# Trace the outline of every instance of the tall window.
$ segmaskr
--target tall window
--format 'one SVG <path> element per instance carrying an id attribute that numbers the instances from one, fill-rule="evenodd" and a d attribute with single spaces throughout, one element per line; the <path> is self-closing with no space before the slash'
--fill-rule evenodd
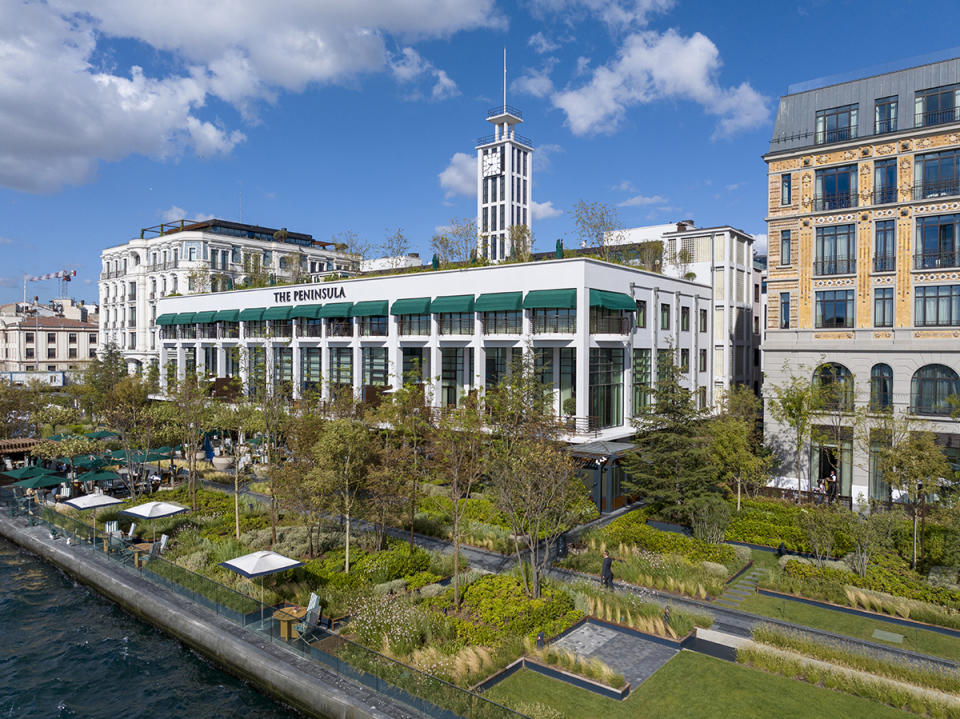
<path id="1" fill-rule="evenodd" d="M 623 422 L 623 348 L 590 348 L 589 401 L 589 415 L 595 419 L 598 428 L 620 426 Z"/>
<path id="2" fill-rule="evenodd" d="M 666 330 L 670 329 L 670 304 L 662 303 L 660 307 L 660 329 Z"/>
<path id="3" fill-rule="evenodd" d="M 331 347 L 329 351 L 329 369 L 328 374 L 331 387 L 336 390 L 353 387 L 353 352 L 352 348 L 346 347 Z"/>
<path id="4" fill-rule="evenodd" d="M 871 396 L 870 403 L 871 409 L 878 410 L 891 408 L 893 404 L 893 370 L 889 365 L 882 363 L 878 363 L 873 366 L 871 370 Z"/>
<path id="5" fill-rule="evenodd" d="M 790 205 L 792 202 L 792 175 L 788 173 L 781 175 L 781 183 L 780 192 L 781 190 L 780 202 L 781 206 Z"/>
<path id="6" fill-rule="evenodd" d="M 960 85 L 950 85 L 918 91 L 915 95 L 915 127 L 924 127 L 957 121 L 957 110 L 960 105 Z"/>
<path id="7" fill-rule="evenodd" d="M 896 131 L 897 127 L 897 117 L 898 99 L 896 95 L 888 97 L 877 99 L 875 103 L 875 113 L 874 130 L 875 134 L 881 134 Z"/>
<path id="8" fill-rule="evenodd" d="M 502 347 L 492 347 L 486 349 L 485 358 L 485 388 L 490 389 L 496 387 L 500 382 L 502 378 L 506 376 L 507 363 L 507 354 L 508 348 Z"/>
<path id="9" fill-rule="evenodd" d="M 427 314 L 408 314 L 403 315 L 399 315 L 399 331 L 400 335 L 429 335 L 431 332 L 431 315 Z"/>
<path id="10" fill-rule="evenodd" d="M 896 159 L 888 159 L 875 162 L 874 167 L 874 181 L 873 204 L 885 204 L 892 203 L 897 201 L 897 163 Z"/>
<path id="11" fill-rule="evenodd" d="M 701 308 L 698 312 L 698 317 L 699 331 L 703 333 L 707 332 L 708 317 L 707 310 Z"/>
<path id="12" fill-rule="evenodd" d="M 651 349 L 647 348 L 633 350 L 633 415 L 639 415 L 643 409 L 650 406 L 652 399 L 652 376 Z"/>
<path id="13" fill-rule="evenodd" d="M 858 104 L 853 104 L 840 107 L 817 111 L 816 116 L 816 131 L 815 140 L 816 144 L 844 141 L 857 137 L 857 128 Z"/>
<path id="14" fill-rule="evenodd" d="M 876 288 L 874 291 L 874 325 L 877 327 L 893 327 L 893 322 L 894 305 L 893 300 L 893 288 Z"/>
<path id="15" fill-rule="evenodd" d="M 856 225 L 835 225 L 816 228 L 816 257 L 814 265 L 814 275 L 822 275 L 850 274 L 855 272 L 856 242 Z"/>
<path id="16" fill-rule="evenodd" d="M 320 347 L 306 347 L 300 349 L 301 367 L 301 386 L 304 391 L 319 391 L 320 387 L 322 370 L 321 358 L 322 354 Z"/>
<path id="17" fill-rule="evenodd" d="M 914 186 L 913 199 L 917 200 L 955 195 L 960 194 L 960 152 L 953 150 L 933 153 L 921 155 L 915 158 L 914 169 Z"/>
<path id="18" fill-rule="evenodd" d="M 647 303 L 643 300 L 636 300 L 637 314 L 637 328 L 646 328 L 647 324 Z"/>
<path id="19" fill-rule="evenodd" d="M 851 290 L 832 290 L 816 292 L 815 307 L 815 327 L 820 328 L 850 328 L 854 326 L 854 300 L 855 292 Z"/>
<path id="20" fill-rule="evenodd" d="M 878 272 L 895 271 L 896 249 L 896 227 L 894 219 L 875 222 L 874 270 Z"/>
<path id="21" fill-rule="evenodd" d="M 274 391 L 279 395 L 289 397 L 292 391 L 293 373 L 293 349 L 290 347 L 274 347 L 273 368 L 273 383 Z"/>
<path id="22" fill-rule="evenodd" d="M 680 367 L 681 371 L 685 372 L 689 372 L 689 358 L 690 354 L 689 349 L 684 348 L 680 350 Z"/>
<path id="23" fill-rule="evenodd" d="M 387 384 L 388 372 L 387 349 L 382 347 L 364 347 L 362 351 L 362 382 L 365 387 L 382 387 Z"/>
<path id="24" fill-rule="evenodd" d="M 960 285 L 944 285 L 942 286 L 919 286 L 915 288 L 915 298 L 914 321 L 916 326 L 953 326 L 960 325 Z"/>
<path id="25" fill-rule="evenodd" d="M 960 266 L 960 215 L 950 215 L 928 216 L 918 218 L 916 235 L 917 241 L 917 253 L 915 257 L 915 267 L 919 269 L 929 269 L 953 267 Z"/>
<path id="26" fill-rule="evenodd" d="M 521 311 L 490 311 L 482 313 L 482 325 L 484 334 L 520 334 L 522 327 Z"/>
<path id="27" fill-rule="evenodd" d="M 690 311 L 689 307 L 681 307 L 680 327 L 681 331 L 689 331 L 690 319 Z"/>
<path id="28" fill-rule="evenodd" d="M 954 370 L 943 365 L 925 365 L 914 373 L 911 383 L 911 413 L 923 415 L 950 415 L 954 408 L 949 399 L 960 394 L 960 378 Z"/>
<path id="29" fill-rule="evenodd" d="M 698 372 L 707 372 L 707 349 L 699 349 L 698 352 Z"/>
<path id="30" fill-rule="evenodd" d="M 790 329 L 790 293 L 784 292 L 780 294 L 780 329 Z"/>
<path id="31" fill-rule="evenodd" d="M 784 230 L 780 232 L 780 266 L 788 266 L 791 264 L 792 240 L 792 234 L 791 230 Z"/>
<path id="32" fill-rule="evenodd" d="M 538 308 L 533 310 L 533 334 L 568 333 L 576 332 L 576 310 L 561 308 Z"/>
<path id="33" fill-rule="evenodd" d="M 857 165 L 848 165 L 816 171 L 815 183 L 814 209 L 818 211 L 841 209 L 855 206 L 857 193 Z"/>
<path id="34" fill-rule="evenodd" d="M 822 389 L 824 396 L 824 403 L 827 408 L 848 411 L 853 408 L 854 400 L 854 387 L 853 376 L 848 369 L 842 364 L 831 362 L 819 366 L 814 374 L 814 383 Z"/>

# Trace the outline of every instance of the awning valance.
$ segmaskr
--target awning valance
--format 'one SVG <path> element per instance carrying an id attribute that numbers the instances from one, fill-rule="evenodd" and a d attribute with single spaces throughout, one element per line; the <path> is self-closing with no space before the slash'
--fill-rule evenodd
<path id="1" fill-rule="evenodd" d="M 427 297 L 419 298 L 408 298 L 396 300 L 391 307 L 391 314 L 396 315 L 425 314 L 429 314 L 431 299 Z"/>
<path id="2" fill-rule="evenodd" d="M 623 293 L 596 289 L 590 289 L 590 307 L 599 307 L 612 310 L 636 311 L 636 302 L 628 295 Z"/>
<path id="3" fill-rule="evenodd" d="M 323 306 L 318 314 L 318 317 L 323 317 L 344 318 L 350 316 L 353 303 L 349 302 L 343 302 L 339 303 L 330 303 Z"/>
<path id="4" fill-rule="evenodd" d="M 265 312 L 265 308 L 259 307 L 261 308 L 248 308 L 240 311 L 239 316 L 239 320 L 247 322 L 248 321 L 261 321 Z"/>
<path id="5" fill-rule="evenodd" d="M 555 289 L 553 290 L 536 290 L 528 292 L 525 297 L 523 303 L 523 307 L 527 309 L 576 309 L 576 289 Z"/>
<path id="6" fill-rule="evenodd" d="M 164 326 L 171 325 L 175 324 L 176 313 L 168 313 L 160 315 L 156 318 L 156 324 L 159 326 Z"/>
<path id="7" fill-rule="evenodd" d="M 474 311 L 474 295 L 465 295 L 441 296 L 432 300 L 430 307 L 430 313 L 469 313 Z"/>
<path id="8" fill-rule="evenodd" d="M 263 317 L 264 320 L 286 320 L 290 318 L 290 313 L 293 308 L 288 306 L 279 306 L 275 307 L 271 307 L 265 310 Z"/>
<path id="9" fill-rule="evenodd" d="M 389 301 L 385 300 L 374 300 L 372 301 L 364 301 L 355 303 L 351 311 L 351 315 L 356 317 L 373 316 L 384 316 L 388 314 Z"/>
<path id="10" fill-rule="evenodd" d="M 502 292 L 494 293 L 482 294 L 477 298 L 474 309 L 478 312 L 501 311 L 518 311 L 522 309 L 522 292 Z"/>

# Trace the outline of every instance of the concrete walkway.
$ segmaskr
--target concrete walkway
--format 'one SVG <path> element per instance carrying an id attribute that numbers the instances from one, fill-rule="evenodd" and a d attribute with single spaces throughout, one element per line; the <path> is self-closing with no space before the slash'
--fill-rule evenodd
<path id="1" fill-rule="evenodd" d="M 678 649 L 651 641 L 608 627 L 587 622 L 555 642 L 553 646 L 570 651 L 582 658 L 598 658 L 624 677 L 631 686 L 631 690 L 635 689 L 678 653 Z"/>

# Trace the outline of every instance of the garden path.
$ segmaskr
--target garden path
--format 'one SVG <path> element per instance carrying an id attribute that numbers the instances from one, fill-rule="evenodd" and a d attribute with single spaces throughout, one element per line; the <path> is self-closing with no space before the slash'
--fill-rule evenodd
<path id="1" fill-rule="evenodd" d="M 570 651 L 582 658 L 598 658 L 624 677 L 633 690 L 651 676 L 678 653 L 678 649 L 671 647 L 602 625 L 585 622 L 555 642 L 553 646 Z"/>
<path id="2" fill-rule="evenodd" d="M 733 582 L 728 584 L 723 594 L 714 601 L 716 605 L 729 608 L 736 609 L 745 598 L 756 593 L 758 582 L 770 573 L 766 569 L 754 567 L 739 577 Z"/>

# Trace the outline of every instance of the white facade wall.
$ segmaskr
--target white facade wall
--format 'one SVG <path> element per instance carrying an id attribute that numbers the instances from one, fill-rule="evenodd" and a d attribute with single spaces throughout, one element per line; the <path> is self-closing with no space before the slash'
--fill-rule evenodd
<path id="1" fill-rule="evenodd" d="M 576 323 L 571 332 L 534 333 L 532 310 L 523 310 L 521 331 L 510 334 L 485 334 L 478 312 L 470 335 L 440 335 L 438 315 L 431 315 L 429 336 L 400 335 L 398 317 L 389 316 L 387 336 L 361 336 L 355 322 L 352 337 L 332 337 L 326 325 L 320 337 L 302 336 L 296 320 L 291 338 L 250 338 L 242 321 L 239 339 L 156 339 L 160 350 L 161 378 L 166 381 L 165 364 L 175 358 L 179 377 L 185 373 L 185 348 L 196 349 L 197 371 L 222 376 L 227 348 L 265 347 L 268 381 L 272 374 L 273 348 L 290 347 L 293 351 L 293 380 L 295 397 L 300 391 L 302 349 L 321 348 L 325 397 L 331 395 L 326 376 L 332 349 L 348 347 L 352 354 L 355 393 L 361 390 L 360 372 L 364 348 L 386 348 L 388 360 L 388 388 L 399 388 L 402 383 L 402 348 L 422 348 L 429 357 L 431 396 L 435 405 L 441 405 L 441 351 L 447 349 L 473 350 L 472 372 L 463 378 L 462 391 L 485 387 L 487 354 L 497 350 L 553 349 L 553 367 L 558 413 L 562 413 L 559 400 L 560 349 L 572 349 L 576 360 L 575 387 L 577 427 L 581 439 L 610 439 L 632 435 L 634 349 L 650 349 L 651 383 L 655 381 L 657 350 L 672 350 L 678 363 L 682 352 L 690 359 L 684 377 L 691 390 L 701 389 L 705 405 L 713 404 L 712 365 L 712 292 L 707 286 L 595 260 L 569 259 L 348 280 L 159 299 L 156 312 L 163 314 L 322 304 L 337 302 L 394 301 L 403 299 L 547 290 L 574 289 L 576 293 Z M 622 422 L 589 433 L 591 350 L 623 350 L 622 365 L 613 369 L 622 387 Z M 590 289 L 617 292 L 646 303 L 646 324 L 638 328 L 635 311 L 630 311 L 625 332 L 590 332 Z M 669 322 L 661 327 L 661 306 L 668 308 Z M 700 327 L 701 310 L 705 312 L 705 328 Z M 203 364 L 209 348 L 210 368 Z M 682 327 L 683 316 L 690 320 L 686 330 Z M 325 293 L 327 299 L 318 298 L 317 292 Z M 465 356 L 463 370 L 470 367 Z"/>

